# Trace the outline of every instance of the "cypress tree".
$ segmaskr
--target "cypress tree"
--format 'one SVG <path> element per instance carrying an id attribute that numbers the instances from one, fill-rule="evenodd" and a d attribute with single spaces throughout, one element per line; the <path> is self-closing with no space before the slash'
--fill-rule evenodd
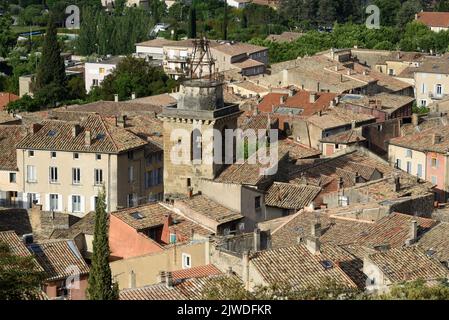
<path id="1" fill-rule="evenodd" d="M 194 39 L 196 38 L 196 10 L 195 3 L 193 0 L 189 11 L 189 27 L 188 32 L 189 38 Z"/>
<path id="2" fill-rule="evenodd" d="M 95 213 L 95 227 L 93 245 L 93 250 L 92 263 L 89 276 L 88 285 L 88 295 L 90 300 L 118 300 L 118 288 L 112 283 L 111 270 L 109 264 L 109 257 L 110 253 L 108 239 L 108 215 L 106 211 L 105 194 L 104 188 L 103 191 L 99 193 Z"/>
<path id="3" fill-rule="evenodd" d="M 46 34 L 45 34 L 40 62 L 37 68 L 36 76 L 36 80 L 33 84 L 33 88 L 35 95 L 35 99 L 43 106 L 55 106 L 66 98 L 67 84 L 64 61 L 61 55 L 61 49 L 58 42 L 57 37 L 56 20 L 54 14 L 50 13 Z"/>
<path id="4" fill-rule="evenodd" d="M 41 59 L 37 69 L 35 88 L 39 91 L 50 85 L 54 88 L 57 88 L 63 91 L 66 85 L 66 78 L 64 61 L 61 55 L 61 50 L 57 38 L 57 29 L 54 15 L 50 14 L 49 20 L 46 33 L 44 39 Z"/>
<path id="5" fill-rule="evenodd" d="M 227 35 L 228 19 L 227 0 L 225 0 L 224 3 L 224 13 L 223 30 L 223 40 L 227 40 Z"/>

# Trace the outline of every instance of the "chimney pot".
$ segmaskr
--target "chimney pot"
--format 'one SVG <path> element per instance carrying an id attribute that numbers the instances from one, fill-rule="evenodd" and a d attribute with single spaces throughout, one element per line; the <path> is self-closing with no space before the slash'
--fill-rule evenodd
<path id="1" fill-rule="evenodd" d="M 34 123 L 32 126 L 32 133 L 34 134 L 38 132 L 42 127 L 42 125 L 38 123 Z"/>
<path id="2" fill-rule="evenodd" d="M 174 283 L 173 282 L 173 277 L 172 272 L 166 272 L 166 277 L 165 275 L 166 280 L 165 283 L 167 288 L 173 288 Z"/>
<path id="3" fill-rule="evenodd" d="M 86 130 L 85 133 L 85 146 L 90 146 L 91 144 L 91 132 L 90 130 Z"/>
<path id="4" fill-rule="evenodd" d="M 259 228 L 255 228 L 254 231 L 254 251 L 256 251 L 256 252 L 261 250 L 261 237 L 260 230 Z"/>
<path id="5" fill-rule="evenodd" d="M 80 132 L 81 127 L 80 126 L 79 124 L 76 124 L 72 126 L 72 138 L 76 138 L 77 136 Z"/>
<path id="6" fill-rule="evenodd" d="M 400 191 L 401 186 L 400 183 L 400 177 L 395 177 L 394 182 L 394 192 L 396 192 Z"/>

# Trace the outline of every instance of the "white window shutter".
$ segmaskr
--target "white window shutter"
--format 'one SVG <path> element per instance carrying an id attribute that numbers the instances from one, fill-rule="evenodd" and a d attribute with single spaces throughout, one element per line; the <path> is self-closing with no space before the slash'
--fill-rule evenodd
<path id="1" fill-rule="evenodd" d="M 85 213 L 85 197 L 81 195 L 80 198 L 80 211 L 83 213 Z"/>
<path id="2" fill-rule="evenodd" d="M 56 210 L 60 212 L 64 211 L 63 206 L 63 202 L 62 195 L 60 194 L 58 194 L 58 210 Z"/>
<path id="3" fill-rule="evenodd" d="M 68 198 L 68 212 L 71 213 L 72 211 L 72 195 L 69 195 Z"/>

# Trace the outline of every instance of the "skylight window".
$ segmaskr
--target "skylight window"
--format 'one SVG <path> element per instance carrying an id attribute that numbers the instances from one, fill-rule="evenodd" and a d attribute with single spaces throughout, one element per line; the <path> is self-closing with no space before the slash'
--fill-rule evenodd
<path id="1" fill-rule="evenodd" d="M 105 134 L 103 133 L 98 133 L 96 137 L 97 140 L 101 140 L 105 138 Z"/>
<path id="2" fill-rule="evenodd" d="M 48 136 L 53 137 L 57 134 L 57 131 L 55 130 L 49 130 L 47 134 Z"/>
<path id="3" fill-rule="evenodd" d="M 134 219 L 139 220 L 140 220 L 144 218 L 142 214 L 139 212 L 133 212 L 135 213 L 131 213 L 131 215 Z"/>
<path id="4" fill-rule="evenodd" d="M 327 269 L 331 269 L 333 267 L 333 263 L 331 261 L 327 260 L 322 260 L 324 261 L 321 261 L 322 266 L 327 270 Z"/>

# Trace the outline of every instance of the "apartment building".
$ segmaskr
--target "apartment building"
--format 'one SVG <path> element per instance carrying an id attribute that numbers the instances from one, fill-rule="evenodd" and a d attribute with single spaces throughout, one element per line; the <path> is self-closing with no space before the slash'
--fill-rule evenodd
<path id="1" fill-rule="evenodd" d="M 91 114 L 79 123 L 75 123 L 52 120 L 46 120 L 39 124 L 34 124 L 31 131 L 17 146 L 17 169 L 22 172 L 21 181 L 24 203 L 28 208 L 33 202 L 43 205 L 44 211 L 67 212 L 76 216 L 82 216 L 95 209 L 96 200 L 99 192 L 104 188 L 106 192 L 106 201 L 108 210 L 114 210 L 125 207 L 131 207 L 147 201 L 144 179 L 145 161 L 145 147 L 148 143 L 130 132 L 107 121 L 99 115 Z"/>
<path id="2" fill-rule="evenodd" d="M 429 57 L 416 69 L 414 74 L 415 84 L 415 95 L 418 106 L 426 107 L 433 103 L 441 100 L 446 97 L 449 91 L 449 55 L 446 54 L 438 57 Z"/>
<path id="3" fill-rule="evenodd" d="M 111 57 L 102 61 L 92 62 L 85 62 L 85 88 L 86 92 L 90 92 L 93 87 L 99 86 L 106 76 L 112 73 L 112 72 L 116 67 L 119 62 L 123 57 Z"/>
<path id="4" fill-rule="evenodd" d="M 164 56 L 164 52 L 163 47 L 176 43 L 176 41 L 164 39 L 165 38 L 158 38 L 142 42 L 136 44 L 136 55 L 140 58 L 144 58 L 144 59 L 161 61 L 161 64 Z"/>
<path id="5" fill-rule="evenodd" d="M 449 128 L 446 126 L 439 126 L 416 133 L 389 140 L 388 151 L 389 162 L 398 168 L 422 179 L 431 182 L 435 187 L 437 201 L 444 202 L 448 199 L 449 163 L 447 151 L 449 146 L 448 140 L 449 138 Z"/>
<path id="6" fill-rule="evenodd" d="M 264 73 L 268 64 L 268 48 L 244 43 L 221 41 L 209 41 L 210 52 L 215 62 L 215 72 L 222 72 L 232 70 L 237 70 L 241 75 L 248 76 L 262 74 Z M 193 58 L 194 50 L 195 45 L 193 39 L 189 39 L 178 41 L 171 41 L 157 39 L 136 45 L 136 53 L 140 56 L 147 54 L 151 46 L 151 51 L 154 56 L 158 56 L 160 52 L 159 46 L 162 46 L 163 56 L 163 67 L 165 72 L 170 76 L 176 79 L 188 74 L 190 62 Z"/>
<path id="7" fill-rule="evenodd" d="M 268 48 L 244 43 L 227 42 L 217 46 L 211 47 L 211 53 L 214 58 L 218 72 L 222 72 L 234 69 L 237 69 L 244 76 L 252 76 L 264 73 L 268 64 Z"/>
<path id="8" fill-rule="evenodd" d="M 16 143 L 22 139 L 27 133 L 25 126 L 7 125 L 1 125 L 0 130 L 0 206 L 7 207 L 22 207 L 23 194 L 22 193 L 20 181 L 22 180 L 21 173 L 18 169 L 16 158 Z"/>
<path id="9" fill-rule="evenodd" d="M 187 39 L 164 45 L 163 48 L 163 67 L 166 74 L 173 78 L 177 79 L 186 74 L 187 74 L 189 65 L 189 58 L 193 55 L 194 44 L 191 39 Z"/>

